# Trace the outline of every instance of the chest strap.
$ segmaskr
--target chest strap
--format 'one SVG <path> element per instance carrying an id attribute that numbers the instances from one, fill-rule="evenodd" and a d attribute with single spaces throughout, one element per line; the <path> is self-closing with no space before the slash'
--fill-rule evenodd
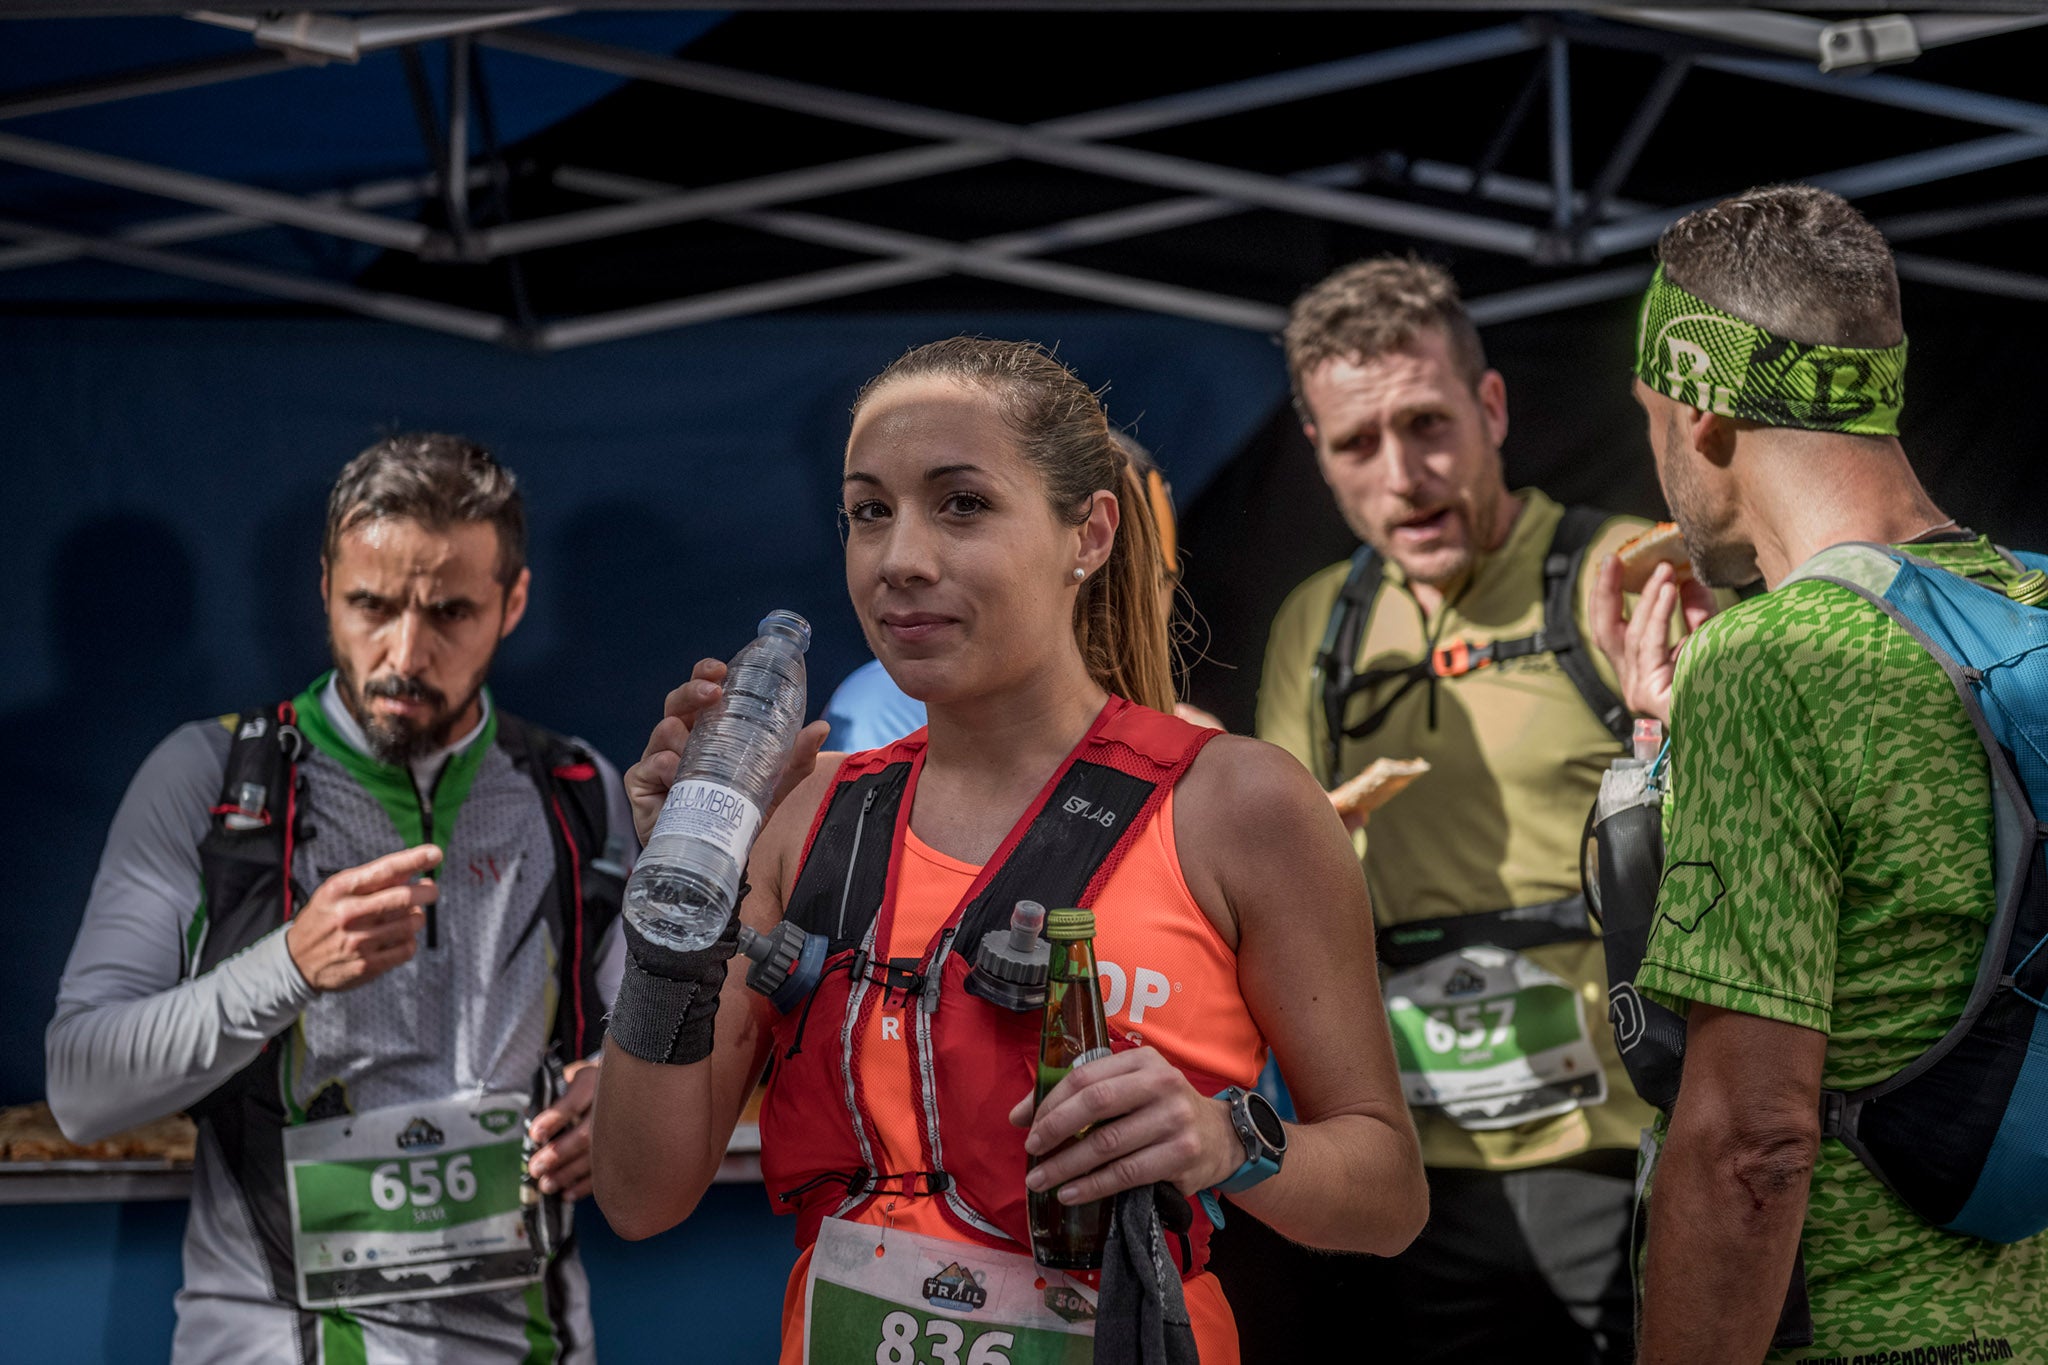
<path id="1" fill-rule="evenodd" d="M 1050 905 L 1077 905 L 1123 845 L 1161 784 L 1086 758 L 1076 758 L 962 915 L 954 942 L 977 945 L 985 933 L 1006 924 L 1015 900 L 1029 898 Z M 841 779 L 813 833 L 790 900 L 788 915 L 807 931 L 827 935 L 832 953 L 859 947 L 882 905 L 915 753 L 891 758 L 876 771 Z"/>
<path id="2" fill-rule="evenodd" d="M 1385 575 L 1380 555 L 1369 546 L 1361 547 L 1340 590 L 1315 661 L 1315 693 L 1322 708 L 1325 727 L 1322 778 L 1326 787 L 1335 787 L 1341 779 L 1342 740 L 1363 738 L 1379 730 L 1396 704 L 1417 685 L 1429 685 L 1433 709 L 1436 683 L 1517 658 L 1551 653 L 1597 719 L 1622 744 L 1629 738 L 1630 715 L 1599 675 L 1577 626 L 1574 598 L 1588 548 L 1610 515 L 1597 508 L 1571 507 L 1562 515 L 1544 559 L 1543 626 L 1531 635 L 1474 646 L 1462 640 L 1432 646 L 1424 657 L 1409 664 L 1356 671 L 1356 660 Z M 1351 697 L 1390 684 L 1395 688 L 1362 720 L 1347 728 L 1345 719 Z"/>
<path id="3" fill-rule="evenodd" d="M 1588 940 L 1595 936 L 1583 894 L 1553 901 L 1496 911 L 1454 915 L 1408 921 L 1379 928 L 1375 937 L 1380 964 L 1400 971 L 1415 967 L 1448 953 L 1475 946 L 1489 946 L 1516 951 L 1558 943 Z"/>

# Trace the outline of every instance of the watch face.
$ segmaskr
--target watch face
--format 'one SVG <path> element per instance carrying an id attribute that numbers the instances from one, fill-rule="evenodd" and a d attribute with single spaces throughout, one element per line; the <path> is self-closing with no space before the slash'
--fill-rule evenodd
<path id="1" fill-rule="evenodd" d="M 1246 1092 L 1245 1107 L 1260 1136 L 1268 1147 L 1275 1152 L 1284 1152 L 1287 1142 L 1284 1126 L 1277 1113 L 1266 1098 L 1256 1092 Z"/>

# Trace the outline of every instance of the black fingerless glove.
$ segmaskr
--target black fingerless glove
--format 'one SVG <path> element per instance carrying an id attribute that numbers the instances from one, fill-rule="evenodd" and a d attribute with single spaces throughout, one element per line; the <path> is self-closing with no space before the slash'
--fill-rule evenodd
<path id="1" fill-rule="evenodd" d="M 686 952 L 665 947 L 643 936 L 628 919 L 624 926 L 628 958 L 608 1022 L 609 1035 L 625 1051 L 642 1060 L 659 1064 L 685 1065 L 701 1061 L 712 1052 L 714 1024 L 729 959 L 736 953 L 740 917 L 735 911 L 719 938 L 707 948 Z"/>

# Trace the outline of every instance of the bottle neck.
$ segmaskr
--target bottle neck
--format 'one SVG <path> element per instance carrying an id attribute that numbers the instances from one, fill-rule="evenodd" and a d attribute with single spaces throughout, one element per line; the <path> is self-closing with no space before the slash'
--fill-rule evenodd
<path id="1" fill-rule="evenodd" d="M 1097 975 L 1091 940 L 1083 939 L 1054 943 L 1053 948 L 1053 971 L 1058 978 L 1070 981 L 1094 981 Z"/>

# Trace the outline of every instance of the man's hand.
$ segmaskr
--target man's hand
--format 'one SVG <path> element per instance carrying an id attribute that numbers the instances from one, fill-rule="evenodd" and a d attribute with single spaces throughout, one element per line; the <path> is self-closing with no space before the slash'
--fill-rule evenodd
<path id="1" fill-rule="evenodd" d="M 304 979 L 317 991 L 351 990 L 412 959 L 425 921 L 424 907 L 438 899 L 438 887 L 430 880 L 415 880 L 442 861 L 443 850 L 425 843 L 334 874 L 323 883 L 286 928 L 286 948 Z"/>
<path id="2" fill-rule="evenodd" d="M 707 658 L 696 665 L 689 680 L 667 695 L 663 718 L 655 727 L 640 760 L 624 774 L 624 785 L 632 805 L 636 829 L 643 847 L 649 838 L 678 771 L 683 748 L 697 720 L 721 695 L 727 664 Z M 823 720 L 812 723 L 798 734 L 789 763 L 767 809 L 762 812 L 764 823 L 777 804 L 810 774 L 830 728 Z"/>
<path id="3" fill-rule="evenodd" d="M 571 1202 L 590 1192 L 592 1175 L 591 1120 L 598 1088 L 599 1064 L 594 1061 L 578 1061 L 564 1068 L 567 1084 L 560 1100 L 531 1119 L 527 1131 L 539 1146 L 527 1166 L 544 1195 L 560 1192 Z"/>
<path id="4" fill-rule="evenodd" d="M 1009 1114 L 1012 1125 L 1030 1128 L 1025 1143 L 1027 1153 L 1042 1158 L 1026 1178 L 1031 1190 L 1057 1189 L 1062 1203 L 1079 1204 L 1166 1180 L 1188 1196 L 1228 1179 L 1243 1163 L 1246 1155 L 1223 1103 L 1199 1093 L 1162 1055 L 1147 1045 L 1076 1067 L 1050 1092 L 1035 1115 L 1029 1094 Z M 1082 1127 L 1090 1127 L 1086 1135 L 1073 1140 Z"/>
<path id="5" fill-rule="evenodd" d="M 1610 555 L 1600 563 L 1588 606 L 1594 642 L 1611 661 L 1621 685 L 1622 701 L 1636 714 L 1668 723 L 1672 682 L 1678 655 L 1686 639 L 1714 614 L 1717 606 L 1711 590 L 1690 576 L 1680 581 L 1669 564 L 1658 564 L 1638 598 L 1634 615 L 1624 619 L 1622 572 L 1619 556 Z M 1671 642 L 1672 621 L 1682 614 L 1685 632 L 1676 645 Z"/>

